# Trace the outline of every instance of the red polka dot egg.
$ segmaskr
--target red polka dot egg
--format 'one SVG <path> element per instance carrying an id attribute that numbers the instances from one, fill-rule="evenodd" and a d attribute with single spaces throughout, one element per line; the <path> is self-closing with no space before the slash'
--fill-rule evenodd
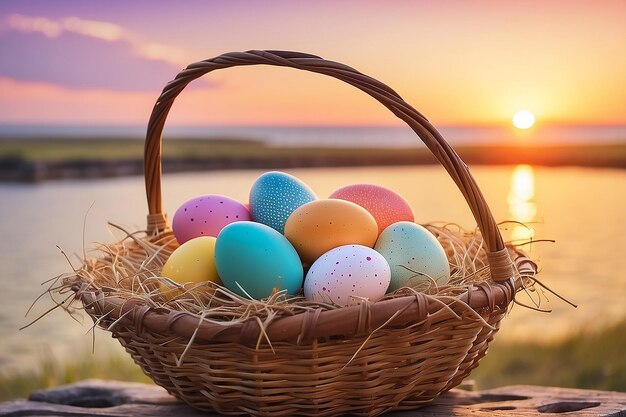
<path id="1" fill-rule="evenodd" d="M 400 221 L 414 221 L 414 216 L 412 208 L 404 198 L 395 192 L 387 188 L 381 186 L 370 184 L 356 184 L 346 186 L 332 193 L 329 198 L 345 200 L 355 203 L 366 209 L 374 218 L 378 226 L 378 232 L 379 234 L 388 226 Z"/>

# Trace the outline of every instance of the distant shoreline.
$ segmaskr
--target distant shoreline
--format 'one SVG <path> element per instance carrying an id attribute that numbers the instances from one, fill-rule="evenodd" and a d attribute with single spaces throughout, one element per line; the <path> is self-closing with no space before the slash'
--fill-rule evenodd
<path id="1" fill-rule="evenodd" d="M 307 167 L 430 165 L 439 163 L 426 147 L 382 149 L 372 148 L 289 147 L 275 148 L 255 140 L 214 138 L 210 139 L 182 139 L 166 142 L 163 151 L 163 173 L 240 169 L 282 169 Z M 56 179 L 88 179 L 143 175 L 143 142 L 135 139 L 84 139 L 73 138 L 52 141 L 43 139 L 0 139 L 0 182 L 38 182 Z M 626 144 L 605 144 L 599 145 L 545 146 L 463 146 L 454 148 L 467 165 L 509 165 L 526 164 L 538 166 L 564 166 L 626 168 Z"/>

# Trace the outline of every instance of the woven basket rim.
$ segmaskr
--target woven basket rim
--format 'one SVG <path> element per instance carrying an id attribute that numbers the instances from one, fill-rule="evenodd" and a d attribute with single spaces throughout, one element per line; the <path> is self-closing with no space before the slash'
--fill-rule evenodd
<path id="1" fill-rule="evenodd" d="M 204 320 L 200 315 L 162 305 L 156 306 L 143 298 L 111 295 L 91 279 L 74 274 L 68 283 L 87 311 L 98 317 L 104 317 L 118 325 L 135 327 L 137 331 L 150 330 L 159 334 L 171 334 L 200 341 L 223 342 L 235 342 L 250 346 L 258 343 L 262 331 L 271 342 L 305 343 L 315 338 L 348 337 L 368 333 L 382 325 L 399 327 L 429 319 L 436 312 L 443 309 L 450 309 L 450 314 L 458 316 L 506 309 L 513 300 L 517 292 L 523 288 L 523 277 L 535 276 L 537 265 L 517 249 L 509 248 L 514 254 L 518 277 L 502 282 L 485 282 L 467 285 L 467 290 L 456 296 L 440 296 L 421 293 L 399 296 L 375 302 L 363 301 L 356 305 L 326 310 L 314 309 L 295 314 L 276 318 L 266 325 L 261 325 L 254 317 L 234 323 Z"/>

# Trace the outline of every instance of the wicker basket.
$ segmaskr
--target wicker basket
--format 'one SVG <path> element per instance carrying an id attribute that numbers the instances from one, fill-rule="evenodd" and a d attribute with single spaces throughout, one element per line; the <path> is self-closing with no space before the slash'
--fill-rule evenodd
<path id="1" fill-rule="evenodd" d="M 149 210 L 147 232 L 110 246 L 107 256 L 86 261 L 81 271 L 64 281 L 99 326 L 111 331 L 146 374 L 176 397 L 197 408 L 211 410 L 226 414 L 331 416 L 345 414 L 372 416 L 391 410 L 412 409 L 426 403 L 460 383 L 478 365 L 522 283 L 522 277 L 536 273 L 536 265 L 514 248 L 506 247 L 486 202 L 465 164 L 431 124 L 387 86 L 347 66 L 304 53 L 277 51 L 250 51 L 242 53 L 229 53 L 190 65 L 165 87 L 156 103 L 149 121 L 145 150 L 145 178 Z M 130 285 L 121 281 L 110 282 L 111 259 L 122 253 L 138 261 L 139 269 L 127 272 L 133 283 L 159 272 L 157 265 L 177 246 L 161 206 L 161 135 L 167 115 L 176 97 L 193 80 L 214 70 L 238 66 L 260 64 L 288 67 L 329 75 L 354 86 L 372 96 L 410 126 L 429 148 L 457 184 L 477 221 L 491 278 L 488 282 L 469 286 L 458 296 L 401 295 L 376 302 L 328 310 L 314 309 L 278 318 L 266 326 L 254 318 L 235 323 L 206 320 L 203 316 L 152 302 L 149 298 L 119 295 L 114 286 Z M 146 249 L 149 245 L 153 250 L 149 256 Z"/>

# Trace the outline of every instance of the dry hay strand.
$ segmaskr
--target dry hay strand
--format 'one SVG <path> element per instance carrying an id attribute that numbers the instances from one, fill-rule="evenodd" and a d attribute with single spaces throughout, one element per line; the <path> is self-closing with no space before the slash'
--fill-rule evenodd
<path id="1" fill-rule="evenodd" d="M 219 322 L 225 325 L 244 321 L 253 317 L 266 325 L 275 318 L 302 313 L 312 309 L 332 310 L 341 307 L 333 304 L 307 301 L 302 295 L 288 296 L 285 291 L 276 291 L 267 299 L 259 300 L 243 297 L 213 282 L 191 283 L 181 284 L 161 275 L 162 267 L 171 254 L 179 245 L 170 230 L 156 236 L 149 236 L 143 231 L 129 232 L 120 226 L 110 225 L 124 234 L 118 242 L 111 244 L 98 244 L 94 250 L 98 256 L 83 260 L 82 267 L 60 277 L 61 284 L 52 287 L 47 291 L 59 294 L 76 293 L 75 300 L 82 291 L 97 291 L 100 297 L 119 297 L 129 300 L 137 300 L 152 308 L 164 308 L 194 314 L 206 321 Z M 448 284 L 438 286 L 431 278 L 419 279 L 414 287 L 404 287 L 386 295 L 382 300 L 420 293 L 434 297 L 456 297 L 466 292 L 471 286 L 489 282 L 490 274 L 484 243 L 478 230 L 467 231 L 455 223 L 431 223 L 423 225 L 441 242 L 450 263 L 451 276 Z M 519 273 L 517 277 L 522 279 L 524 288 L 527 292 L 534 291 L 534 270 L 529 274 Z M 524 255 L 514 246 L 508 246 L 512 259 Z M 354 297 L 351 304 L 358 304 L 362 299 Z M 62 306 L 67 309 L 71 301 L 65 300 Z M 534 299 L 533 303 L 537 309 L 541 300 Z"/>

